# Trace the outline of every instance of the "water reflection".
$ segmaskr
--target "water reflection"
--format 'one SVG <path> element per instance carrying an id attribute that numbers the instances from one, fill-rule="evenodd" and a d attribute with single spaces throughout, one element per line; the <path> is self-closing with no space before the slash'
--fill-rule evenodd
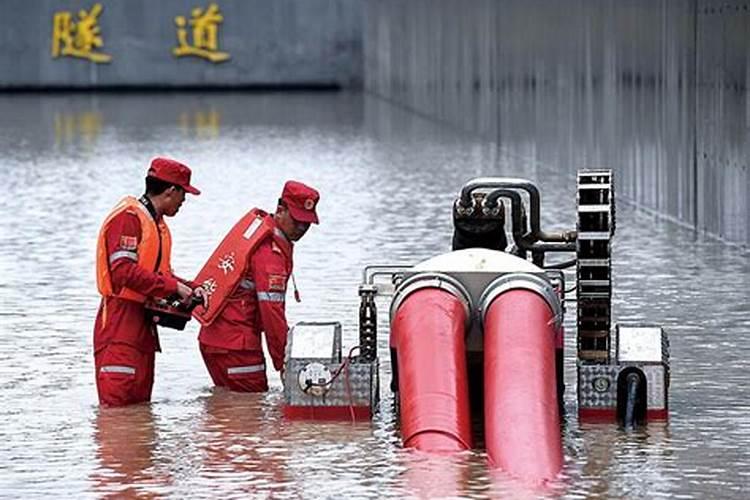
<path id="1" fill-rule="evenodd" d="M 89 144 L 96 140 L 102 128 L 102 117 L 100 113 L 93 111 L 86 111 L 78 113 L 66 113 L 56 112 L 54 116 L 54 122 L 55 146 L 74 142 L 79 139 Z"/>
<path id="2" fill-rule="evenodd" d="M 208 109 L 196 110 L 189 112 L 184 111 L 179 114 L 178 119 L 179 128 L 187 135 L 191 134 L 198 138 L 207 139 L 218 137 L 220 130 L 220 121 L 221 115 L 215 108 L 209 107 Z"/>
<path id="3" fill-rule="evenodd" d="M 162 488 L 172 482 L 169 472 L 159 467 L 154 457 L 158 441 L 158 435 L 153 413 L 150 405 L 136 405 L 123 408 L 100 408 L 95 419 L 94 439 L 96 444 L 96 455 L 99 465 L 92 472 L 90 479 L 93 490 L 104 497 L 139 496 L 144 495 L 155 498 L 159 496 L 156 492 L 150 491 L 150 487 Z"/>
<path id="4" fill-rule="evenodd" d="M 404 458 L 402 464 L 405 469 L 404 475 L 405 485 L 410 494 L 420 498 L 453 497 L 461 497 L 467 489 L 467 485 L 471 478 L 469 465 L 472 453 L 468 452 L 452 455 L 431 455 L 411 450 Z"/>
<path id="5" fill-rule="evenodd" d="M 575 473 L 583 482 L 570 483 L 572 491 L 608 498 L 633 495 L 647 498 L 668 497 L 675 486 L 672 471 L 674 458 L 668 423 L 654 422 L 645 427 L 629 431 L 605 424 L 580 424 L 575 434 L 586 435 L 587 448 L 585 452 L 586 458 Z M 623 481 L 615 483 L 607 480 L 606 476 L 614 471 L 622 477 Z"/>
<path id="6" fill-rule="evenodd" d="M 216 387 L 204 401 L 204 411 L 195 430 L 196 441 L 202 458 L 201 475 L 205 479 L 221 480 L 231 485 L 233 494 L 241 493 L 250 494 L 263 490 L 268 492 L 285 491 L 289 482 L 287 462 L 288 454 L 283 450 L 276 448 L 273 443 L 279 439 L 278 430 L 268 426 L 268 402 L 263 395 L 230 392 Z"/>

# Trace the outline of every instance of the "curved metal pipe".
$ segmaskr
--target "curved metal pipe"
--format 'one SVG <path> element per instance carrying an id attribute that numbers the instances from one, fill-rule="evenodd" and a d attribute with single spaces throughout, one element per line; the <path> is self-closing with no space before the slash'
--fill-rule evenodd
<path id="1" fill-rule="evenodd" d="M 559 270 L 568 268 L 574 266 L 577 262 L 576 258 L 565 261 L 546 265 L 544 267 L 545 270 Z"/>
<path id="2" fill-rule="evenodd" d="M 396 264 L 392 265 L 369 265 L 364 268 L 362 274 L 362 284 L 374 284 L 374 278 L 379 275 L 392 275 L 395 273 L 409 270 L 413 266 L 405 264 L 401 265 Z"/>
<path id="3" fill-rule="evenodd" d="M 461 204 L 465 207 L 471 206 L 471 194 L 475 189 L 482 188 L 503 188 L 520 189 L 524 190 L 528 193 L 530 198 L 531 232 L 538 235 L 541 232 L 539 227 L 540 213 L 540 196 L 537 187 L 529 180 L 518 178 L 505 178 L 481 177 L 471 180 L 464 185 L 461 191 Z"/>
<path id="4" fill-rule="evenodd" d="M 537 241 L 532 243 L 524 242 L 527 246 L 527 250 L 544 252 L 551 251 L 568 251 L 572 252 L 576 251 L 576 243 L 574 240 L 569 242 L 559 242 Z M 572 238 L 576 238 L 573 234 Z"/>
<path id="5" fill-rule="evenodd" d="M 475 189 L 484 188 L 495 188 L 518 189 L 526 191 L 529 195 L 530 209 L 530 225 L 531 229 L 529 234 L 530 238 L 525 243 L 529 245 L 535 241 L 554 242 L 567 242 L 572 240 L 571 232 L 566 231 L 556 232 L 545 232 L 540 229 L 540 195 L 537 187 L 530 181 L 526 179 L 516 178 L 503 178 L 481 177 L 470 180 L 462 188 L 459 202 L 462 207 L 467 208 L 472 206 L 472 199 L 471 194 Z M 555 248 L 543 249 L 543 251 L 552 250 L 556 250 Z"/>
<path id="6" fill-rule="evenodd" d="M 485 203 L 491 206 L 497 204 L 498 199 L 502 197 L 509 199 L 511 203 L 512 231 L 514 242 L 520 247 L 526 228 L 522 226 L 522 199 L 519 193 L 510 189 L 501 188 L 496 189 L 489 193 L 485 199 Z"/>

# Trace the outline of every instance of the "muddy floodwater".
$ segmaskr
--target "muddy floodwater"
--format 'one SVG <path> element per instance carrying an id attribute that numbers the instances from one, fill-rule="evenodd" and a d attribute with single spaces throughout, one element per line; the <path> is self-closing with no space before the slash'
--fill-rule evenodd
<path id="1" fill-rule="evenodd" d="M 228 228 L 253 205 L 272 210 L 284 181 L 293 177 L 320 189 L 319 224 L 295 248 L 295 274 L 303 302 L 288 301 L 289 321 L 336 320 L 344 325 L 344 349 L 357 344 L 358 284 L 365 264 L 416 263 L 451 248 L 451 204 L 463 182 L 475 176 L 527 177 L 541 187 L 543 230 L 575 228 L 575 177 L 572 170 L 535 156 L 535 144 L 544 137 L 517 137 L 517 144 L 494 145 L 425 119 L 370 96 L 354 93 L 47 95 L 19 94 L 0 97 L 0 326 L 0 498 L 94 498 L 114 495 L 183 498 L 499 497 L 516 494 L 574 498 L 747 498 L 750 487 L 750 267 L 747 251 L 698 234 L 619 200 L 614 250 L 614 321 L 659 323 L 667 329 L 671 342 L 670 420 L 627 433 L 613 425 L 579 423 L 576 414 L 574 306 L 567 308 L 566 417 L 562 427 L 565 462 L 559 485 L 545 493 L 518 492 L 518 486 L 489 469 L 482 449 L 450 457 L 432 457 L 402 449 L 389 385 L 387 303 L 380 303 L 381 406 L 372 423 L 319 423 L 283 420 L 281 384 L 276 373 L 269 374 L 271 389 L 267 394 L 233 394 L 213 389 L 197 348 L 197 324 L 191 323 L 184 332 L 163 330 L 152 404 L 104 410 L 97 405 L 92 350 L 92 326 L 99 300 L 94 281 L 94 250 L 99 224 L 122 195 L 141 193 L 147 162 L 155 155 L 171 155 L 191 165 L 201 197 L 190 197 L 171 223 L 174 242 L 173 265 L 177 274 L 192 278 Z"/>

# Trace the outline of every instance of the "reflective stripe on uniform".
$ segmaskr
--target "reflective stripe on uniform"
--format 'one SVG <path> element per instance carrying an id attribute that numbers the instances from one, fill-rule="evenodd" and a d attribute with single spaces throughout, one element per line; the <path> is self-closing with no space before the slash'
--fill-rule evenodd
<path id="1" fill-rule="evenodd" d="M 249 365 L 245 366 L 231 367 L 227 369 L 227 374 L 232 375 L 248 373 L 253 373 L 260 372 L 265 370 L 265 364 L 260 364 L 256 365 Z"/>
<path id="2" fill-rule="evenodd" d="M 285 302 L 285 294 L 276 292 L 258 292 L 257 295 L 259 301 L 280 302 Z"/>
<path id="3" fill-rule="evenodd" d="M 239 283 L 239 287 L 245 289 L 250 290 L 255 289 L 255 283 L 252 281 L 248 279 L 242 279 Z"/>
<path id="4" fill-rule="evenodd" d="M 101 367 L 100 370 L 101 373 L 121 373 L 135 375 L 137 370 L 133 367 L 120 365 L 107 365 Z"/>
<path id="5" fill-rule="evenodd" d="M 120 258 L 127 258 L 134 261 L 138 262 L 138 254 L 134 251 L 129 251 L 122 250 L 111 253 L 109 257 L 109 263 L 112 264 L 116 260 Z"/>

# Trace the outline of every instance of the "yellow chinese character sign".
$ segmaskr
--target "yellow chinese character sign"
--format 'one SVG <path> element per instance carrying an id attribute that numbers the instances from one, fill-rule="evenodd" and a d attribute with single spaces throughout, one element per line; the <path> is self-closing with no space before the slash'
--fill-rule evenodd
<path id="1" fill-rule="evenodd" d="M 101 30 L 97 23 L 103 8 L 101 4 L 95 3 L 89 12 L 83 9 L 78 12 L 78 21 L 74 23 L 72 14 L 66 11 L 56 12 L 53 19 L 52 45 L 51 52 L 53 58 L 64 56 L 75 57 L 89 60 L 96 63 L 108 63 L 111 59 L 110 55 L 94 51 L 103 46 L 103 41 L 101 35 Z"/>
<path id="2" fill-rule="evenodd" d="M 201 57 L 215 63 L 227 61 L 230 57 L 229 53 L 218 51 L 218 28 L 224 19 L 217 4 L 213 3 L 205 9 L 198 7 L 194 8 L 191 13 L 192 20 L 187 21 L 184 16 L 175 16 L 175 23 L 177 27 L 177 33 L 178 47 L 174 47 L 172 52 L 175 57 L 191 56 Z M 188 43 L 188 23 L 192 28 L 192 45 Z"/>

